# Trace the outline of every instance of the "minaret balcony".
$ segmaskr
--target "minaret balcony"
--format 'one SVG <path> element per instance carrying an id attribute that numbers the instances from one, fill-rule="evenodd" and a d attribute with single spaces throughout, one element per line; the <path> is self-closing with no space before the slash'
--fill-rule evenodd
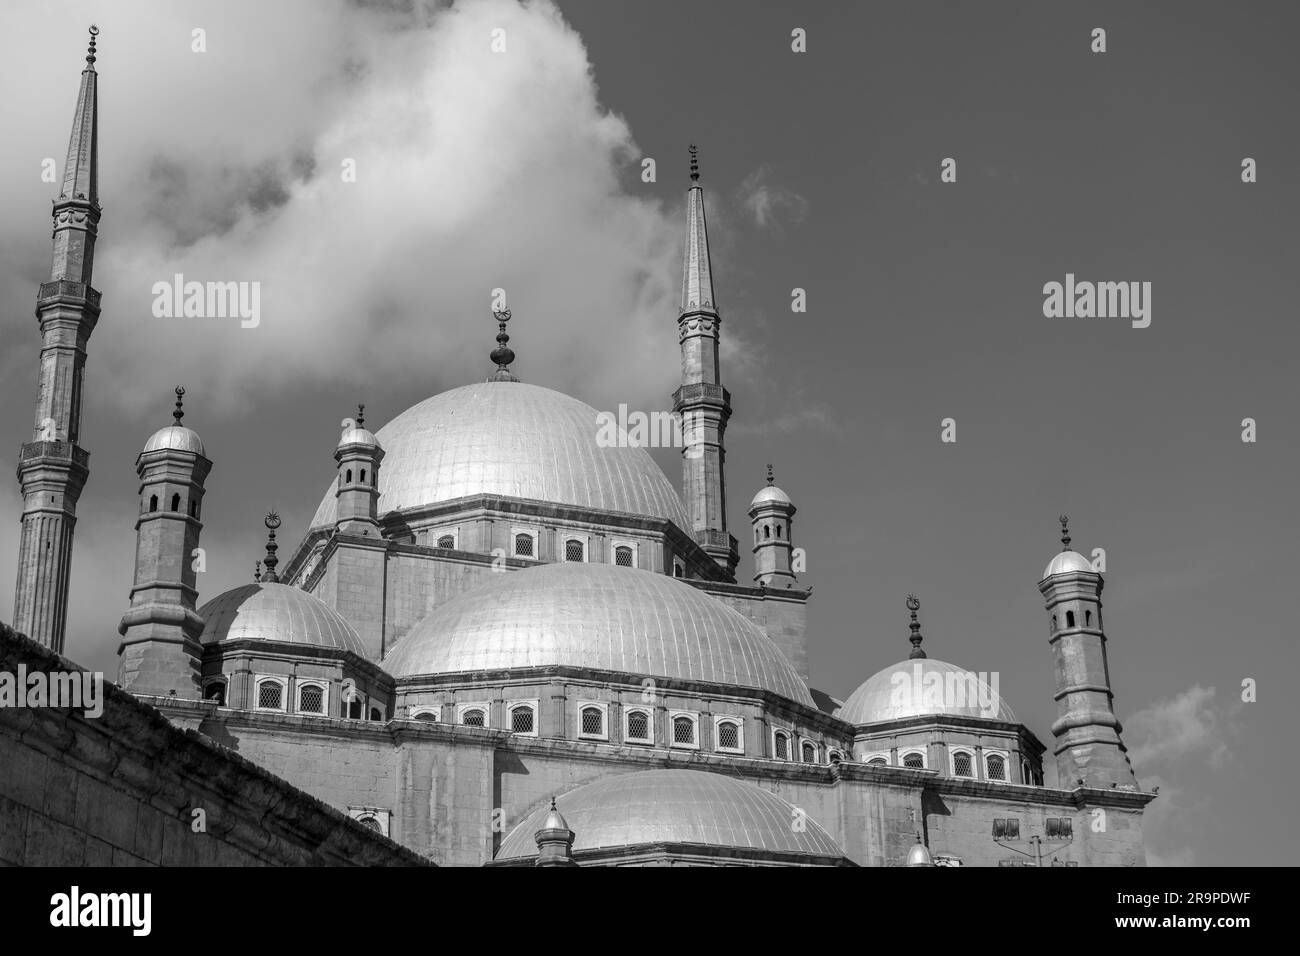
<path id="1" fill-rule="evenodd" d="M 88 453 L 77 445 L 64 441 L 34 441 L 23 444 L 20 451 L 19 468 L 25 463 L 39 459 L 64 461 L 70 463 L 76 468 L 88 470 Z"/>
<path id="2" fill-rule="evenodd" d="M 69 280 L 55 280 L 40 284 L 37 299 L 38 309 L 51 304 L 85 305 L 97 313 L 100 309 L 102 294 L 86 283 Z"/>
<path id="3" fill-rule="evenodd" d="M 723 386 L 711 383 L 693 383 L 680 386 L 673 394 L 674 410 L 679 411 L 685 407 L 714 406 L 730 412 L 730 393 Z"/>

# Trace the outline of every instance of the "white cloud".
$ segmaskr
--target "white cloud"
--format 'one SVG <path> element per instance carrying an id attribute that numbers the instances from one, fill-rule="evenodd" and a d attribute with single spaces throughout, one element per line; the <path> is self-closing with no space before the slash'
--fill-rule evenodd
<path id="1" fill-rule="evenodd" d="M 772 170 L 768 165 L 764 164 L 747 176 L 742 182 L 738 190 L 740 203 L 749 213 L 760 228 L 776 226 L 782 222 L 796 224 L 804 219 L 808 210 L 808 202 L 804 197 L 794 191 L 771 182 Z"/>
<path id="2" fill-rule="evenodd" d="M 1214 704 L 1215 688 L 1195 685 L 1169 699 L 1158 701 L 1150 707 L 1133 714 L 1125 723 L 1125 734 L 1132 762 L 1140 771 L 1143 766 L 1164 766 L 1173 761 L 1193 756 L 1205 759 L 1213 766 L 1221 763 L 1229 755 L 1225 735 L 1226 715 Z"/>

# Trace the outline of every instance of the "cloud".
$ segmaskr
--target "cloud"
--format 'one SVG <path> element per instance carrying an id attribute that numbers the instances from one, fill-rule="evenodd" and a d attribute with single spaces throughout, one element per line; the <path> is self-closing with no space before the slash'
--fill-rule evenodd
<path id="1" fill-rule="evenodd" d="M 417 376 L 436 388 L 463 382 L 465 365 L 486 366 L 495 328 L 490 313 L 492 289 L 504 288 L 515 317 L 510 330 L 521 378 L 544 368 L 546 384 L 635 401 L 662 394 L 676 367 L 676 338 L 662 330 L 673 318 L 681 210 L 619 186 L 640 155 L 626 122 L 600 104 L 585 46 L 549 0 L 357 4 L 300 0 L 267 5 L 176 4 L 127 22 L 105 9 L 100 47 L 101 190 L 104 207 L 94 281 L 104 294 L 104 315 L 91 346 L 97 374 L 116 384 L 97 397 L 136 414 L 157 401 L 159 368 L 203 397 L 209 411 L 242 412 L 305 381 L 343 386 L 394 376 Z M 180 274 L 187 280 L 261 283 L 261 323 L 242 329 L 237 318 L 154 318 L 152 286 Z M 46 223 L 8 215 L 0 226 L 0 248 L 23 249 L 23 267 L 0 276 L 0 305 L 11 315 L 29 313 L 32 291 L 48 261 L 48 246 L 33 240 Z M 72 60 L 61 84 L 41 82 L 32 99 L 60 120 L 38 149 L 63 156 L 79 64 Z M 48 203 L 49 185 L 0 167 L 0 198 Z M 7 36 L 46 35 L 49 19 L 34 5 L 4 12 Z M 4 70 L 22 76 L 50 76 L 49 52 L 29 43 Z M 207 54 L 190 52 L 190 31 L 196 24 L 208 27 Z M 505 52 L 492 52 L 493 30 L 504 30 Z M 343 181 L 346 160 L 356 163 L 356 182 Z"/>
<path id="2" fill-rule="evenodd" d="M 1229 751 L 1225 736 L 1228 715 L 1214 705 L 1215 688 L 1195 685 L 1171 698 L 1160 701 L 1128 718 L 1125 725 L 1130 757 L 1135 766 L 1165 766 L 1174 761 L 1191 757 L 1204 758 L 1212 766 L 1218 766 L 1227 758 Z"/>
<path id="3" fill-rule="evenodd" d="M 797 224 L 805 218 L 808 210 L 808 201 L 798 193 L 770 182 L 772 171 L 769 165 L 764 164 L 746 177 L 738 189 L 739 204 L 749 213 L 760 228 L 777 227 L 781 221 L 791 224 Z"/>

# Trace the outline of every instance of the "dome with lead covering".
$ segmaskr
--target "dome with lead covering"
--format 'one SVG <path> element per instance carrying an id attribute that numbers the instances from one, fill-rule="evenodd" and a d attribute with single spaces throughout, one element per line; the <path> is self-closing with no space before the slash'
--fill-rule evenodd
<path id="1" fill-rule="evenodd" d="M 800 813 L 791 804 L 754 784 L 729 776 L 699 770 L 659 769 L 617 775 L 583 785 L 556 799 L 557 806 L 574 835 L 573 853 L 643 844 L 673 844 L 805 855 L 820 862 L 842 859 L 846 853 L 821 825 Z M 549 800 L 522 821 L 503 841 L 495 859 L 499 861 L 537 856 L 535 837 L 550 812 Z M 802 827 L 791 825 L 800 818 Z"/>
<path id="2" fill-rule="evenodd" d="M 482 493 L 666 519 L 685 531 L 692 527 L 675 488 L 643 447 L 602 447 L 597 410 L 555 390 L 520 382 L 496 381 L 468 385 L 435 395 L 399 414 L 375 433 L 386 453 L 379 476 L 379 515 L 407 510 Z M 333 526 L 337 515 L 333 483 L 310 522 L 313 528 Z"/>
<path id="3" fill-rule="evenodd" d="M 486 585 L 451 599 L 416 624 L 383 661 L 384 668 L 396 678 L 543 666 L 569 666 L 766 690 L 812 707 L 810 691 L 783 653 L 761 628 L 722 601 L 682 581 L 663 574 L 606 564 L 563 562 L 492 575 Z"/>
<path id="4" fill-rule="evenodd" d="M 193 430 L 182 425 L 174 424 L 162 428 L 155 432 L 147 441 L 141 453 L 146 453 L 163 450 L 176 450 L 194 453 L 200 455 L 205 455 L 204 447 L 198 434 Z"/>
<path id="5" fill-rule="evenodd" d="M 202 644 L 239 640 L 264 640 L 335 648 L 366 657 L 361 640 L 352 626 L 333 609 L 308 592 L 286 584 L 264 582 L 245 585 L 224 592 L 201 607 L 198 613 L 206 622 L 200 638 Z"/>
<path id="6" fill-rule="evenodd" d="M 1068 549 L 1057 554 L 1048 565 L 1043 574 L 1044 579 L 1054 575 L 1082 571 L 1095 573 L 1092 563 L 1086 556 Z"/>
<path id="7" fill-rule="evenodd" d="M 937 659 L 921 657 L 901 661 L 878 672 L 858 687 L 834 714 L 842 720 L 857 725 L 921 716 L 944 715 L 981 718 L 1017 722 L 1013 712 L 982 674 L 977 674 Z"/>

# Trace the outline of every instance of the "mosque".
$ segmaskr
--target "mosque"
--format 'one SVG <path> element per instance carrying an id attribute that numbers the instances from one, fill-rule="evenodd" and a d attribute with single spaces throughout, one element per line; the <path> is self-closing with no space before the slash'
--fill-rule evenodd
<path id="1" fill-rule="evenodd" d="M 121 619 L 118 686 L 136 700 L 426 860 L 443 865 L 717 865 L 802 866 L 1143 865 L 1142 811 L 1153 796 L 1138 786 L 1113 709 L 1099 572 L 1071 546 L 1068 528 L 1038 583 L 1059 708 L 1048 749 L 999 696 L 996 681 L 929 656 L 911 595 L 908 647 L 882 653 L 881 668 L 842 702 L 808 685 L 808 601 L 794 535 L 795 502 L 769 477 L 748 504 L 749 528 L 729 529 L 724 436 L 733 410 L 718 358 L 721 329 L 698 164 L 692 147 L 678 331 L 682 370 L 672 405 L 682 424 L 681 491 L 637 443 L 599 441 L 600 413 L 580 400 L 517 377 L 503 310 L 487 376 L 425 399 L 372 431 L 361 408 L 344 422 L 335 448 L 321 448 L 323 497 L 304 536 L 281 558 L 278 515 L 267 515 L 267 545 L 253 581 L 217 595 L 201 595 L 193 560 L 205 522 L 204 489 L 221 477 L 177 394 L 172 422 L 141 438 L 136 558 L 128 605 Z M 87 344 L 100 316 L 101 296 L 90 284 L 100 208 L 97 184 L 97 77 L 92 36 L 54 219 L 52 276 L 39 288 L 40 381 L 32 440 L 22 445 L 17 472 L 23 496 L 14 628 L 57 654 L 63 649 L 76 507 L 90 468 L 80 429 Z M 752 556 L 752 580 L 739 579 L 741 544 Z M 1057 789 L 1044 785 L 1045 759 L 1055 761 Z"/>

